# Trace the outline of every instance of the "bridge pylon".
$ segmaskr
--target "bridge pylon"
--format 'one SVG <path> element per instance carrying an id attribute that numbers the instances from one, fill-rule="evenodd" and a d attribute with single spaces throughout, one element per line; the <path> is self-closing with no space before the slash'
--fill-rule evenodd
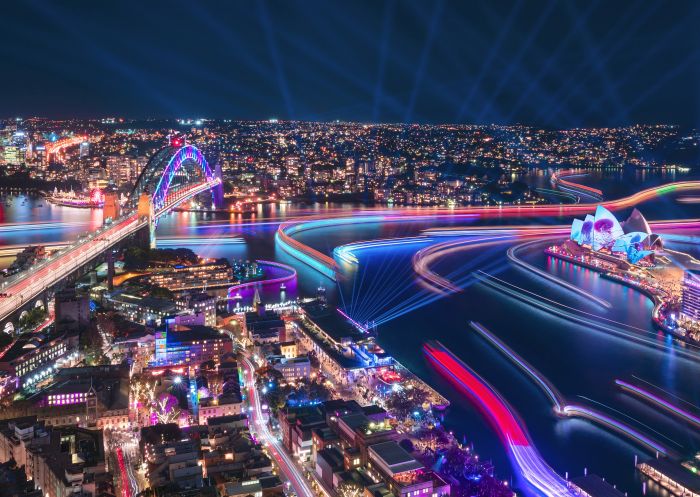
<path id="1" fill-rule="evenodd" d="M 218 161 L 215 166 L 214 177 L 218 178 L 222 181 L 212 190 L 214 207 L 218 209 L 222 208 L 224 199 L 223 194 L 223 178 L 221 169 L 221 165 Z"/>
<path id="2" fill-rule="evenodd" d="M 142 192 L 139 197 L 137 211 L 139 218 L 148 217 L 148 238 L 149 236 L 148 244 L 149 248 L 154 249 L 156 248 L 155 227 L 156 229 L 155 221 L 154 208 L 151 195 L 147 192 Z"/>

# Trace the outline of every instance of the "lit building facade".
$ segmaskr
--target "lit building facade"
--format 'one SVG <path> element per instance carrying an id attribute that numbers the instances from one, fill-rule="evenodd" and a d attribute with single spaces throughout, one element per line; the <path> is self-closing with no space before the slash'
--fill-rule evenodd
<path id="1" fill-rule="evenodd" d="M 155 346 L 155 366 L 200 364 L 207 361 L 219 362 L 222 355 L 232 352 L 232 343 L 229 337 L 210 327 L 198 325 L 175 325 L 175 318 L 166 320 L 165 325 L 156 331 Z"/>
<path id="2" fill-rule="evenodd" d="M 232 285 L 233 271 L 229 263 L 225 260 L 210 263 L 193 265 L 176 266 L 167 270 L 153 273 L 146 278 L 150 284 L 166 288 L 172 291 L 179 291 L 206 288 L 221 287 L 226 287 Z"/>
<path id="3" fill-rule="evenodd" d="M 176 302 L 177 309 L 181 311 L 190 311 L 197 315 L 200 314 L 204 316 L 204 325 L 212 327 L 216 325 L 216 309 L 217 297 L 204 293 L 186 293 L 181 295 Z"/>
<path id="4" fill-rule="evenodd" d="M 587 246 L 596 251 L 604 250 L 614 254 L 624 255 L 630 263 L 635 264 L 647 257 L 654 254 L 653 246 L 660 244 L 658 236 L 652 234 L 648 224 L 639 211 L 635 210 L 627 221 L 621 224 L 610 211 L 601 205 L 596 208 L 595 215 L 587 215 L 584 220 L 576 219 L 572 222 L 570 239 L 580 245 Z"/>
<path id="5" fill-rule="evenodd" d="M 681 314 L 688 319 L 696 321 L 700 320 L 700 272 L 692 270 L 685 271 L 683 282 L 682 293 Z"/>

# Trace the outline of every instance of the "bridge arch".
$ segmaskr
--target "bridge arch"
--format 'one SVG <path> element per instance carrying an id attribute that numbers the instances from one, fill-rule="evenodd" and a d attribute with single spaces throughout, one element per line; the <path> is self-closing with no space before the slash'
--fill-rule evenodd
<path id="1" fill-rule="evenodd" d="M 212 190 L 212 198 L 215 206 L 220 206 L 222 199 L 221 174 L 219 168 L 212 169 L 199 149 L 191 145 L 186 145 L 181 147 L 167 146 L 161 149 L 150 159 L 141 173 L 132 192 L 131 199 L 132 207 L 136 207 L 142 193 L 146 192 L 150 194 L 154 211 L 161 209 L 164 205 L 169 192 L 175 187 L 198 181 L 211 181 L 219 179 L 219 185 Z"/>

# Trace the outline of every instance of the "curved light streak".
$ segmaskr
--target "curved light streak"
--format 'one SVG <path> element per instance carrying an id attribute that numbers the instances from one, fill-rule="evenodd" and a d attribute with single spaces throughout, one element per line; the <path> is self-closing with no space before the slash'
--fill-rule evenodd
<path id="1" fill-rule="evenodd" d="M 456 293 L 462 290 L 460 286 L 446 278 L 438 274 L 429 267 L 434 261 L 447 255 L 458 251 L 507 242 L 512 238 L 508 235 L 485 237 L 475 237 L 440 243 L 420 250 L 415 253 L 412 259 L 412 264 L 415 272 L 421 279 L 427 288 L 437 294 L 443 294 Z"/>
<path id="2" fill-rule="evenodd" d="M 645 389 L 616 378 L 615 383 L 624 390 L 633 394 L 655 405 L 663 408 L 688 422 L 700 427 L 700 418 L 684 409 L 665 400 L 649 391 Z"/>
<path id="3" fill-rule="evenodd" d="M 563 178 L 585 175 L 589 173 L 575 170 L 562 170 L 564 171 L 554 172 L 551 177 L 551 182 L 558 187 L 563 190 L 580 194 L 599 200 L 604 196 L 602 190 L 570 181 Z"/>
<path id="4" fill-rule="evenodd" d="M 544 188 L 535 188 L 535 191 L 547 195 L 551 195 L 559 197 L 563 197 L 573 201 L 574 203 L 578 203 L 581 199 L 579 197 L 569 192 L 555 190 Z"/>
<path id="5" fill-rule="evenodd" d="M 613 430 L 623 435 L 631 438 L 635 440 L 639 443 L 647 447 L 664 455 L 668 455 L 668 450 L 664 447 L 648 437 L 642 434 L 637 430 L 617 421 L 609 416 L 600 412 L 578 405 L 568 405 L 563 408 L 562 413 L 567 416 L 580 417 L 586 418 L 604 425 Z"/>
<path id="6" fill-rule="evenodd" d="M 502 353 L 507 356 L 510 360 L 530 377 L 544 392 L 553 404 L 555 412 L 560 413 L 563 407 L 566 403 L 563 397 L 551 383 L 541 374 L 499 339 L 480 324 L 470 320 L 470 326 L 484 338 L 486 339 Z"/>
<path id="7" fill-rule="evenodd" d="M 349 264 L 358 264 L 359 262 L 355 254 L 357 251 L 375 248 L 402 245 L 407 245 L 423 243 L 429 243 L 433 241 L 432 239 L 424 236 L 418 236 L 416 237 L 393 238 L 354 242 L 336 247 L 333 250 L 334 256 Z"/>
<path id="8" fill-rule="evenodd" d="M 539 236 L 538 240 L 525 243 L 508 249 L 507 256 L 513 263 L 525 270 L 533 273 L 581 296 L 604 307 L 610 308 L 611 304 L 607 301 L 588 292 L 574 285 L 537 268 L 519 259 L 514 251 L 529 244 L 538 242 L 543 238 L 551 238 L 561 235 L 565 230 L 556 228 L 551 231 L 545 227 L 508 227 L 503 230 L 493 229 L 482 230 L 478 229 L 458 229 L 457 232 L 461 235 L 492 234 L 503 233 L 503 237 L 509 234 L 516 236 Z M 459 287 L 447 279 L 436 274 L 430 267 L 431 263 L 436 259 L 454 252 L 473 248 L 481 245 L 468 239 L 464 241 L 448 242 L 441 242 L 418 252 L 414 255 L 413 262 L 414 269 L 419 276 L 430 283 L 435 291 L 452 293 L 459 291 Z M 438 229 L 427 233 L 439 236 L 446 232 Z"/>
<path id="9" fill-rule="evenodd" d="M 514 246 L 509 248 L 506 254 L 509 260 L 514 264 L 524 270 L 535 274 L 549 281 L 583 297 L 588 300 L 607 308 L 612 308 L 610 302 L 597 296 L 547 272 L 540 269 L 532 265 L 517 257 L 516 252 L 520 249 L 536 243 L 540 240 L 535 240 Z"/>
<path id="10" fill-rule="evenodd" d="M 574 323 L 581 324 L 586 329 L 594 328 L 608 333 L 613 336 L 633 341 L 648 346 L 657 351 L 663 350 L 672 351 L 680 357 L 696 362 L 700 356 L 700 348 L 685 343 L 686 348 L 675 348 L 656 339 L 646 338 L 637 334 L 625 331 L 615 326 L 625 327 L 631 330 L 646 334 L 651 337 L 657 336 L 644 329 L 623 323 L 564 305 L 533 292 L 523 289 L 487 273 L 478 270 L 476 278 L 484 284 L 494 289 L 531 305 L 536 308 Z"/>
<path id="11" fill-rule="evenodd" d="M 297 277 L 297 272 L 293 267 L 273 261 L 259 260 L 256 262 L 260 265 L 274 267 L 287 271 L 289 273 L 280 277 L 262 280 L 251 281 L 231 286 L 228 290 L 228 298 L 231 299 L 234 297 L 235 293 L 243 289 L 253 287 L 260 285 L 265 286 L 284 283 L 293 280 Z"/>
<path id="12" fill-rule="evenodd" d="M 424 344 L 424 351 L 430 360 L 442 371 L 452 379 L 469 398 L 477 404 L 482 412 L 490 421 L 501 437 L 518 472 L 529 485 L 546 496 L 569 497 L 575 495 L 567 486 L 565 480 L 547 465 L 530 441 L 528 435 L 508 405 L 494 389 L 439 342 Z"/>
<path id="13" fill-rule="evenodd" d="M 328 277 L 334 280 L 339 269 L 334 259 L 307 245 L 293 239 L 293 235 L 309 229 L 368 222 L 363 216 L 374 212 L 378 221 L 386 222 L 409 221 L 418 221 L 426 219 L 470 217 L 475 216 L 484 218 L 489 217 L 518 216 L 522 217 L 539 216 L 564 216 L 585 213 L 597 207 L 598 203 L 583 203 L 571 205 L 539 205 L 495 207 L 477 206 L 462 208 L 413 209 L 389 210 L 382 208 L 372 209 L 368 208 L 357 212 L 332 214 L 312 221 L 306 218 L 284 222 L 278 228 L 275 238 L 277 243 L 284 251 Z M 626 197 L 602 203 L 608 210 L 615 210 L 633 206 L 641 202 L 670 193 L 688 190 L 700 190 L 700 181 L 681 181 L 647 189 Z"/>
<path id="14" fill-rule="evenodd" d="M 632 427 L 594 409 L 576 404 L 569 404 L 561 394 L 543 375 L 479 323 L 470 322 L 470 326 L 493 345 L 496 349 L 507 357 L 514 364 L 527 374 L 540 388 L 551 401 L 556 415 L 571 417 L 583 417 L 606 427 L 659 453 L 668 454 L 667 449 L 661 445 Z"/>

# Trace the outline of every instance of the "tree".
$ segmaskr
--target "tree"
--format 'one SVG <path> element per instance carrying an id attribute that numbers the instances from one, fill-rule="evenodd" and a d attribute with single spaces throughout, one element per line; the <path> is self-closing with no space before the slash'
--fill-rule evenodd
<path id="1" fill-rule="evenodd" d="M 24 316 L 20 318 L 19 323 L 20 328 L 24 330 L 31 329 L 35 327 L 43 321 L 46 317 L 46 313 L 43 307 L 35 307 L 30 310 Z"/>
<path id="2" fill-rule="evenodd" d="M 338 487 L 338 497 L 361 497 L 363 491 L 363 487 L 358 483 L 353 480 L 347 480 L 340 483 Z"/>
<path id="3" fill-rule="evenodd" d="M 152 297 L 160 298 L 168 300 L 173 300 L 174 296 L 173 292 L 166 288 L 158 286 L 151 286 L 150 293 Z"/>
<path id="4" fill-rule="evenodd" d="M 126 249 L 124 253 L 124 266 L 126 270 L 143 270 L 148 267 L 149 255 L 147 251 L 140 247 L 133 246 Z"/>
<path id="5" fill-rule="evenodd" d="M 178 407 L 179 403 L 176 397 L 170 394 L 162 394 L 155 403 L 155 412 L 159 424 L 177 423 L 179 417 L 181 412 Z"/>

